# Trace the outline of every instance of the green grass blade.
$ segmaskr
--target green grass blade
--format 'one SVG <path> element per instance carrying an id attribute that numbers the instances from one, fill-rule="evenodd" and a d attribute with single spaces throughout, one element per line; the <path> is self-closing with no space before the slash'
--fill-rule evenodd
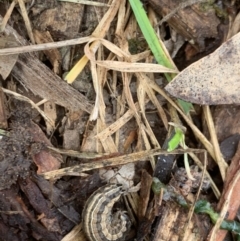
<path id="1" fill-rule="evenodd" d="M 150 23 L 142 4 L 139 0 L 129 0 L 130 4 L 135 15 L 136 19 L 143 34 L 157 62 L 161 65 L 174 69 L 172 62 L 168 59 L 168 55 L 165 53 L 164 48 L 161 47 L 160 43 L 156 34 L 151 24 Z M 186 102 L 182 100 L 179 100 L 178 102 L 184 111 L 185 113 L 189 113 L 189 111 L 194 109 L 191 103 Z M 165 75 L 166 79 L 170 82 L 176 75 L 177 74 L 173 74 L 165 73 Z"/>

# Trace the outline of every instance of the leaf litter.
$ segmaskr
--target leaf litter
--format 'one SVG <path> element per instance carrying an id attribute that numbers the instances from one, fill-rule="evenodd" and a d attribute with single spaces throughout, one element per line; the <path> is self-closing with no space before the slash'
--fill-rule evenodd
<path id="1" fill-rule="evenodd" d="M 71 95 L 76 96 L 78 92 L 72 92 L 67 84 L 59 87 L 68 89 L 70 102 L 66 103 L 66 98 L 62 98 L 63 92 L 59 92 L 54 101 L 69 110 L 65 126 L 66 130 L 77 127 L 82 121 L 85 128 L 77 131 L 84 134 L 82 142 L 76 150 L 54 150 L 67 156 L 82 157 L 80 164 L 50 171 L 41 175 L 47 179 L 60 179 L 58 183 L 65 183 L 61 176 L 72 176 L 68 183 L 75 180 L 77 188 L 73 198 L 81 191 L 82 183 L 87 180 L 86 189 L 90 189 L 91 183 L 100 184 L 99 179 L 94 179 L 93 173 L 95 169 L 107 169 L 128 163 L 132 165 L 136 163 L 136 171 L 142 170 L 137 165 L 141 165 L 140 161 L 149 160 L 154 170 L 155 164 L 154 156 L 168 153 L 161 150 L 159 142 L 155 134 L 153 126 L 149 119 L 149 115 L 147 107 L 149 103 L 153 104 L 154 110 L 162 120 L 160 129 L 164 133 L 164 128 L 168 129 L 169 114 L 176 123 L 179 122 L 177 111 L 186 122 L 208 151 L 214 160 L 222 162 L 221 156 L 216 153 L 215 143 L 210 142 L 193 123 L 189 116 L 185 115 L 181 110 L 164 92 L 154 80 L 153 72 L 176 73 L 176 70 L 170 70 L 153 63 L 153 59 L 149 50 L 133 55 L 129 54 L 127 38 L 138 38 L 139 32 L 134 17 L 129 18 L 129 6 L 124 2 L 114 0 L 94 32 L 94 37 L 81 38 L 76 42 L 80 43 L 89 42 L 85 47 L 85 56 L 76 64 L 77 68 L 68 75 L 67 79 L 70 84 L 81 71 L 90 62 L 93 85 L 95 90 L 94 106 L 84 98 L 84 105 L 77 104 L 75 99 L 71 102 Z M 33 55 L 28 55 L 31 62 L 35 62 L 40 66 L 38 70 L 45 83 L 49 77 L 57 80 L 55 84 L 51 82 L 51 87 L 58 85 L 59 78 L 54 74 L 49 74 L 47 68 L 42 67 L 41 61 L 36 61 Z M 27 87 L 42 98 L 51 99 L 51 94 L 47 95 L 42 89 L 43 83 L 37 86 L 29 85 L 26 81 Z M 151 203 L 148 211 L 147 206 L 148 200 L 145 200 L 146 217 L 152 215 L 152 222 L 157 212 L 157 204 Z M 137 193 L 126 196 L 137 217 L 136 204 L 139 198 Z M 118 20 L 114 40 L 108 34 L 108 41 L 103 38 L 111 29 L 111 24 L 114 18 Z M 169 113 L 156 98 L 156 93 L 161 94 L 174 108 L 168 108 Z M 188 149 L 189 154 L 203 171 L 205 169 L 198 157 L 193 155 L 202 150 Z M 116 104 L 115 112 L 109 112 L 109 104 L 106 100 L 109 96 L 113 97 Z M 33 186 L 31 182 L 27 177 L 25 182 L 21 180 L 20 185 L 23 191 L 28 197 L 29 193 L 24 186 Z M 18 78 L 22 81 L 29 79 L 29 75 L 21 76 L 21 65 L 16 73 L 16 67 L 13 71 Z M 99 156 L 93 154 L 93 160 L 83 160 L 88 158 L 79 150 L 93 153 L 105 153 Z M 83 239 L 78 217 L 75 222 L 75 229 L 82 241 Z M 136 83 L 136 92 L 135 96 L 130 87 L 131 82 Z M 37 46 L 24 46 L 25 50 L 36 50 Z M 71 232 L 62 240 L 75 240 L 69 237 Z M 49 44 L 43 44 L 38 47 L 44 49 Z M 216 187 L 215 192 L 218 199 L 220 193 Z M 132 176 L 129 182 L 127 177 L 124 183 L 132 183 Z M 58 47 L 58 42 L 52 44 L 51 47 Z M 42 75 L 41 68 L 46 72 L 47 76 Z M 176 151 L 175 153 L 184 153 L 185 151 Z M 51 221 L 42 219 L 42 223 Z M 83 114 L 82 110 L 92 115 Z M 65 45 L 74 43 L 66 41 Z M 206 171 L 206 175 L 211 178 L 210 174 Z M 145 224 L 144 220 L 140 220 L 141 224 Z M 149 229 L 144 235 L 150 234 Z M 85 191 L 81 196 L 87 196 Z M 213 190 L 215 184 L 211 183 Z M 57 101 L 58 97 L 63 100 Z M 144 171 L 146 166 L 142 166 Z M 169 220 L 165 220 L 166 225 Z M 22 52 L 20 47 L 18 51 Z M 80 98 L 76 100 L 81 102 Z"/>

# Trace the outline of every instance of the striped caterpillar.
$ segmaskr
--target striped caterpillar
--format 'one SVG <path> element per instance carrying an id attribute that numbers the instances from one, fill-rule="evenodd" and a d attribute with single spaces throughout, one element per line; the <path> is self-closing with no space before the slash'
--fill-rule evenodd
<path id="1" fill-rule="evenodd" d="M 83 229 L 87 237 L 91 241 L 124 241 L 131 224 L 129 219 L 124 211 L 119 211 L 112 213 L 113 206 L 120 198 L 124 191 L 121 185 L 113 184 L 109 184 L 102 187 L 97 190 L 90 196 L 85 205 L 82 216 L 83 216 Z"/>

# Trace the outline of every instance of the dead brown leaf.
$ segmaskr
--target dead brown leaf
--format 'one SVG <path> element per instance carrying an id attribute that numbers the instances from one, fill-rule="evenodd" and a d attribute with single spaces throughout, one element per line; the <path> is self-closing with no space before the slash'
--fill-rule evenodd
<path id="1" fill-rule="evenodd" d="M 165 89 L 172 95 L 178 98 L 194 103 L 205 105 L 232 104 L 240 104 L 239 89 L 239 61 L 240 49 L 239 47 L 240 33 L 237 34 L 226 42 L 213 53 L 205 57 L 191 65 L 180 73 L 172 82 L 167 85 Z"/>

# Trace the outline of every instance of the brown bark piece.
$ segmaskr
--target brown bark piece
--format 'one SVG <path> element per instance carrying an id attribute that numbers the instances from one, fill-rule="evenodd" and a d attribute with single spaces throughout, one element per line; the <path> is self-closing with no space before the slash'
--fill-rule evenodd
<path id="1" fill-rule="evenodd" d="M 182 206 L 178 204 L 180 199 L 184 200 L 189 204 L 194 202 L 195 197 L 194 199 L 193 195 L 199 187 L 202 177 L 202 173 L 198 171 L 197 167 L 191 166 L 191 173 L 195 180 L 190 180 L 184 168 L 179 168 L 175 173 L 169 184 L 164 191 L 162 204 L 160 208 L 159 214 L 160 221 L 158 224 L 157 230 L 153 241 L 161 240 L 168 241 L 201 241 L 206 240 L 209 231 L 212 226 L 210 223 L 210 219 L 205 215 L 200 215 L 192 214 L 191 210 Z"/>
<path id="2" fill-rule="evenodd" d="M 50 232 L 37 221 L 32 214 L 27 208 L 27 207 L 20 196 L 19 197 L 18 195 L 17 200 L 19 203 L 20 204 L 25 216 L 27 216 L 30 220 L 31 221 L 30 226 L 29 224 L 32 233 L 32 237 L 33 237 L 38 240 L 44 238 L 44 240 L 53 241 L 58 241 L 61 239 L 59 234 L 58 234 L 55 232 Z"/>
<path id="3" fill-rule="evenodd" d="M 189 40 L 193 39 L 195 43 L 197 43 L 199 50 L 204 50 L 205 45 L 204 40 L 207 38 L 216 38 L 218 34 L 217 27 L 220 23 L 219 19 L 215 16 L 215 11 L 209 7 L 207 10 L 202 10 L 200 4 L 195 4 L 180 10 L 172 17 L 167 21 L 172 28 L 176 30 L 180 34 Z M 177 0 L 149 0 L 149 2 L 153 7 L 156 12 L 162 16 L 166 15 L 178 7 L 181 1 Z"/>
<path id="4" fill-rule="evenodd" d="M 11 240 L 16 241 L 21 241 L 20 237 L 25 234 L 24 233 L 27 228 L 27 226 L 30 222 L 30 220 L 24 214 L 20 204 L 19 204 L 17 200 L 17 196 L 18 188 L 17 189 L 16 186 L 12 188 L 0 191 L 1 210 L 6 212 L 6 215 L 5 213 L 1 213 L 0 229 L 1 240 L 4 240 L 9 241 Z M 7 214 L 7 212 L 11 212 L 12 211 L 19 212 L 18 214 L 12 215 Z M 14 227 L 11 226 L 7 223 L 11 220 L 12 223 L 14 223 Z"/>
<path id="5" fill-rule="evenodd" d="M 63 230 L 66 231 L 69 227 L 69 223 L 62 215 L 64 212 L 64 216 L 69 216 L 69 220 L 70 220 L 76 224 L 80 222 L 80 218 L 79 215 L 72 206 L 68 204 L 68 206 L 63 204 L 61 200 L 62 195 L 60 195 L 60 190 L 58 189 L 52 184 L 45 180 L 40 181 L 39 177 L 35 176 L 35 180 L 33 182 L 32 178 L 22 179 L 19 182 L 22 190 L 27 197 L 31 205 L 38 214 L 38 219 L 46 228 L 50 232 L 63 235 Z M 54 196 L 54 202 L 52 197 L 52 193 Z M 46 200 L 46 195 L 49 196 Z M 67 222 L 64 225 L 63 221 Z M 38 179 L 37 183 L 34 182 Z M 53 201 L 54 207 L 52 204 Z"/>
<path id="6" fill-rule="evenodd" d="M 188 211 L 181 207 L 175 203 L 169 202 L 170 206 L 169 204 L 166 208 L 165 206 L 164 209 L 162 213 L 160 222 L 158 224 L 156 232 L 153 241 L 161 240 L 168 241 L 177 241 L 181 240 L 194 241 L 202 241 L 206 239 L 202 236 L 202 235 L 199 230 L 198 223 L 193 217 L 191 221 L 190 222 L 188 228 L 186 228 L 189 220 L 188 219 Z"/>
<path id="7" fill-rule="evenodd" d="M 59 105 L 63 106 L 70 110 L 83 110 L 90 114 L 93 107 L 92 105 L 85 96 L 80 93 L 65 82 L 35 57 L 35 55 L 31 53 L 25 54 L 20 54 L 16 64 L 12 71 L 13 76 L 22 83 L 35 94 L 45 99 L 51 100 L 55 103 Z M 27 41 L 20 36 L 14 29 L 9 26 L 7 26 L 5 30 L 5 34 L 13 34 L 19 43 L 23 45 L 28 45 Z M 0 21 L 2 21 L 2 17 L 0 15 Z"/>
<path id="8" fill-rule="evenodd" d="M 60 225 L 58 222 L 57 216 L 58 215 L 54 214 L 53 209 L 48 208 L 51 206 L 51 205 L 49 201 L 45 199 L 41 191 L 33 181 L 32 182 L 30 178 L 27 178 L 27 179 L 19 181 L 19 182 L 21 189 L 25 194 L 27 196 L 29 201 L 31 205 L 36 211 L 38 214 L 42 214 L 41 222 L 50 232 L 54 232 L 61 233 L 61 230 Z"/>
<path id="9" fill-rule="evenodd" d="M 80 223 L 80 214 L 74 209 L 73 205 L 68 203 L 64 205 L 64 195 L 62 195 L 61 190 L 62 189 L 59 189 L 50 182 L 38 175 L 33 175 L 31 178 L 31 180 L 33 180 L 41 190 L 42 194 L 43 192 L 44 197 L 51 201 L 52 204 L 56 207 L 57 207 L 58 211 L 62 214 L 69 220 L 71 220 L 72 223 L 76 224 Z"/>
<path id="10" fill-rule="evenodd" d="M 49 201 L 46 200 L 40 190 L 36 185 L 36 184 L 32 182 L 29 178 L 24 179 L 20 180 L 19 181 L 19 182 L 21 189 L 25 194 L 28 198 L 29 201 L 31 205 L 36 211 L 38 214 L 42 214 L 43 213 L 45 217 L 48 217 L 50 213 L 49 214 L 50 210 L 49 208 L 50 204 Z"/>

